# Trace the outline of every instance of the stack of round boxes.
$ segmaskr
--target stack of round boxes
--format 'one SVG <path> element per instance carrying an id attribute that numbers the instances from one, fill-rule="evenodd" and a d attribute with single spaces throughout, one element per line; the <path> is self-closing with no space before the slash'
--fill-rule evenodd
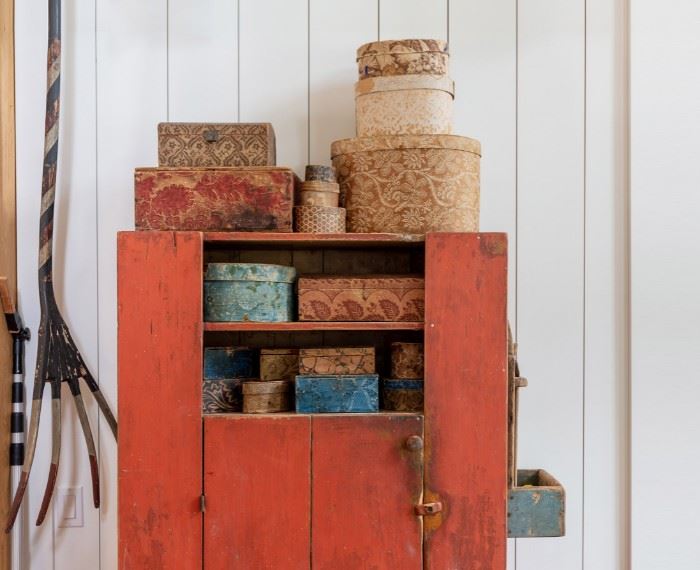
<path id="1" fill-rule="evenodd" d="M 367 43 L 357 50 L 358 79 L 355 88 L 357 138 L 335 141 L 330 149 L 340 185 L 341 203 L 347 210 L 347 224 L 349 232 L 385 232 L 423 234 L 430 231 L 478 231 L 479 211 L 479 180 L 480 144 L 475 140 L 451 134 L 454 85 L 448 74 L 449 55 L 446 42 L 439 40 L 406 39 Z"/>
<path id="2" fill-rule="evenodd" d="M 404 412 L 419 412 L 423 410 L 424 394 L 424 352 L 422 343 L 393 342 L 391 346 L 391 378 L 383 380 L 383 388 L 382 392 L 384 409 L 391 411 Z"/>
<path id="3" fill-rule="evenodd" d="M 299 203 L 294 209 L 295 231 L 306 233 L 344 233 L 346 229 L 346 210 L 339 206 L 339 185 L 336 180 L 336 175 L 334 167 L 321 165 L 306 165 L 305 180 L 302 184 L 299 199 Z"/>

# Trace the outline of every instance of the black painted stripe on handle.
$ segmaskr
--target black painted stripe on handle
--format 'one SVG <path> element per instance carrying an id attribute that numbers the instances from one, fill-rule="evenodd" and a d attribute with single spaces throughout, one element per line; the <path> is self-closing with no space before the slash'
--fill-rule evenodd
<path id="1" fill-rule="evenodd" d="M 24 417 L 24 412 L 11 412 L 11 433 L 23 433 L 25 424 Z"/>
<path id="2" fill-rule="evenodd" d="M 10 445 L 10 466 L 22 466 L 24 462 L 25 447 L 23 443 L 14 443 Z"/>

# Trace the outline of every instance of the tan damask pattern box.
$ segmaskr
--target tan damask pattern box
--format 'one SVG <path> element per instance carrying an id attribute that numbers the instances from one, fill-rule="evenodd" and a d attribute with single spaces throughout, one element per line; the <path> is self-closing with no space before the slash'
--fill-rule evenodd
<path id="1" fill-rule="evenodd" d="M 275 134 L 271 123 L 159 123 L 158 128 L 158 150 L 159 166 L 182 167 L 233 167 L 256 166 L 276 166 Z"/>
<path id="2" fill-rule="evenodd" d="M 433 231 L 453 231 L 476 232 L 479 228 L 480 143 L 474 139 L 453 135 L 393 135 L 347 139 L 333 142 L 331 148 L 332 160 L 337 172 L 341 190 L 341 202 L 347 210 L 347 231 L 364 233 L 379 232 L 422 234 Z"/>

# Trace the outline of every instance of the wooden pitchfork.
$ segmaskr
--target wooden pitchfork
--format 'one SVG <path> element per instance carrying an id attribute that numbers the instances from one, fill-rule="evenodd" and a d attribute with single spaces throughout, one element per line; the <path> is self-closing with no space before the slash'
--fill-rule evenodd
<path id="1" fill-rule="evenodd" d="M 38 335 L 38 347 L 30 423 L 28 431 L 26 453 L 19 484 L 10 511 L 5 531 L 10 533 L 26 490 L 36 448 L 44 387 L 50 384 L 52 403 L 52 457 L 48 480 L 36 524 L 40 525 L 45 518 L 54 489 L 59 465 L 61 437 L 61 384 L 66 381 L 72 394 L 86 442 L 90 461 L 94 504 L 96 508 L 100 506 L 98 462 L 96 450 L 79 384 L 81 377 L 92 392 L 113 434 L 117 438 L 117 423 L 106 401 L 77 348 L 55 300 L 52 271 L 52 243 L 57 165 L 60 99 L 61 30 L 61 0 L 48 0 L 49 13 L 44 161 L 43 165 L 38 277 L 41 313 Z"/>

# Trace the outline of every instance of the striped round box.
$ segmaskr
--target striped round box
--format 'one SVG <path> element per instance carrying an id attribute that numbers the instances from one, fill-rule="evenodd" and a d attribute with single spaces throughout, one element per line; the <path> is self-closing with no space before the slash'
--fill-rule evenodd
<path id="1" fill-rule="evenodd" d="M 306 181 L 302 183 L 299 199 L 299 205 L 306 206 L 315 206 L 338 207 L 339 203 L 339 194 L 340 190 L 338 182 L 330 182 L 314 180 L 312 181 Z"/>
<path id="2" fill-rule="evenodd" d="M 318 165 L 307 165 L 305 171 L 305 181 L 313 181 L 336 182 L 336 174 L 334 166 Z"/>
<path id="3" fill-rule="evenodd" d="M 337 207 L 309 206 L 296 206 L 294 210 L 295 228 L 297 232 L 306 233 L 346 233 L 346 209 Z"/>

